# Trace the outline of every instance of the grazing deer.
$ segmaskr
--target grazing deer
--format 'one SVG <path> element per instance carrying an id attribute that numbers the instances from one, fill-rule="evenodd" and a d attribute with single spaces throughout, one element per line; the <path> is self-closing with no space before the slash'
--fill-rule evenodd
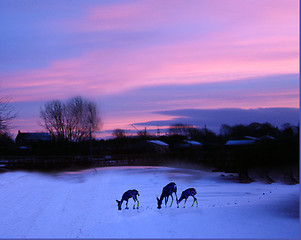
<path id="1" fill-rule="evenodd" d="M 186 190 L 182 192 L 180 199 L 177 202 L 179 208 L 179 206 L 180 202 L 184 199 L 185 199 L 184 206 L 185 209 L 185 205 L 187 200 L 189 196 L 192 196 L 194 199 L 192 206 L 193 206 L 196 201 L 196 205 L 198 208 L 198 203 L 196 198 L 195 197 L 196 193 L 197 193 L 195 189 L 196 188 L 190 188 L 186 189 Z"/>
<path id="2" fill-rule="evenodd" d="M 128 206 L 128 200 L 131 198 L 133 198 L 134 202 L 138 201 L 137 202 L 137 210 L 139 207 L 139 202 L 137 198 L 138 195 L 139 197 L 139 194 L 137 190 L 133 189 L 134 190 L 129 190 L 125 192 L 122 196 L 122 197 L 121 201 L 116 200 L 116 201 L 118 204 L 118 210 L 121 210 L 121 206 L 124 200 L 125 202 L 126 200 L 126 208 L 124 209 L 129 209 Z M 135 209 L 135 205 L 134 204 L 133 209 Z"/>
<path id="3" fill-rule="evenodd" d="M 177 193 L 176 195 L 177 189 L 176 183 L 172 182 L 170 183 L 163 188 L 162 193 L 160 199 L 157 197 L 158 205 L 158 207 L 156 208 L 160 209 L 162 204 L 163 198 L 165 199 L 165 207 L 167 204 L 169 196 L 171 196 L 172 197 L 172 201 L 169 207 L 171 207 L 173 202 L 173 199 L 172 193 L 175 193 L 176 197 L 176 201 L 178 202 Z"/>

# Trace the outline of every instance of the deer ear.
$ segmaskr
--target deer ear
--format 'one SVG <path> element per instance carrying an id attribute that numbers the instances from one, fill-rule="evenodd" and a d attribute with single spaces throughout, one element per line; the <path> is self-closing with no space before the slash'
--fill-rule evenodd
<path id="1" fill-rule="evenodd" d="M 159 198 L 157 196 L 157 201 L 159 201 Z"/>
<path id="2" fill-rule="evenodd" d="M 118 203 L 118 200 L 115 201 Z"/>

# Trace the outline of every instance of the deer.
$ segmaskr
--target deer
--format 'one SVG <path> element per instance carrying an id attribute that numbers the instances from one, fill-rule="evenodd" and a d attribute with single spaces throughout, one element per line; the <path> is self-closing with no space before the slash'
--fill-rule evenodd
<path id="1" fill-rule="evenodd" d="M 129 209 L 128 204 L 128 200 L 131 198 L 133 198 L 134 202 L 138 201 L 137 202 L 137 209 L 139 209 L 139 202 L 137 198 L 138 195 L 139 197 L 139 194 L 137 190 L 133 189 L 134 190 L 129 190 L 125 192 L 122 196 L 122 199 L 120 201 L 116 200 L 116 201 L 118 205 L 118 210 L 121 210 L 121 208 L 123 201 L 126 201 L 126 208 L 124 209 Z M 135 203 L 133 206 L 133 209 L 135 209 Z"/>
<path id="2" fill-rule="evenodd" d="M 183 191 L 179 200 L 177 200 L 177 205 L 178 205 L 177 207 L 179 208 L 179 205 L 182 200 L 185 199 L 184 206 L 185 209 L 185 205 L 187 200 L 189 196 L 192 196 L 194 199 L 193 203 L 191 207 L 193 206 L 196 201 L 196 205 L 198 208 L 198 203 L 196 198 L 195 197 L 196 193 L 197 193 L 195 189 L 196 188 L 190 188 L 186 189 L 185 191 Z"/>
<path id="3" fill-rule="evenodd" d="M 171 207 L 173 203 L 173 197 L 172 195 L 174 192 L 176 196 L 176 200 L 178 203 L 177 193 L 176 195 L 177 189 L 176 183 L 172 182 L 170 183 L 163 188 L 162 193 L 160 199 L 157 197 L 158 207 L 156 208 L 161 209 L 161 204 L 162 206 L 163 197 L 165 200 L 165 207 L 166 207 L 168 200 L 169 196 L 171 196 L 172 197 L 172 201 L 169 207 Z"/>

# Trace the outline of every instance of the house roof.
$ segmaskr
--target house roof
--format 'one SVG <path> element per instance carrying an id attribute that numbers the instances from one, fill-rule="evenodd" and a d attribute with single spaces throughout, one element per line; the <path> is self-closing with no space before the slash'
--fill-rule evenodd
<path id="1" fill-rule="evenodd" d="M 147 142 L 157 145 L 164 146 L 168 146 L 168 144 L 163 142 L 159 140 L 147 140 Z"/>
<path id="2" fill-rule="evenodd" d="M 245 139 L 256 140 L 260 140 L 258 138 L 249 136 L 244 136 Z"/>
<path id="3" fill-rule="evenodd" d="M 250 139 L 246 140 L 231 140 L 227 141 L 225 145 L 247 145 L 254 144 L 256 140 L 253 140 Z"/>
<path id="4" fill-rule="evenodd" d="M 266 136 L 263 136 L 259 138 L 248 136 L 244 136 L 245 139 L 256 140 L 268 139 L 272 140 L 276 139 L 273 137 L 268 135 L 264 135 Z"/>
<path id="5" fill-rule="evenodd" d="M 259 138 L 248 136 L 244 136 L 244 139 L 238 140 L 231 140 L 227 141 L 225 145 L 248 145 L 253 144 L 258 141 L 265 140 L 275 140 L 275 138 L 271 136 L 268 135 L 264 135 L 266 136 L 263 136 Z"/>
<path id="6" fill-rule="evenodd" d="M 19 131 L 17 136 L 16 139 L 20 139 L 30 141 L 49 141 L 51 140 L 51 136 L 47 133 L 23 133 Z"/>
<path id="7" fill-rule="evenodd" d="M 190 145 L 200 146 L 204 144 L 201 143 L 193 140 L 184 140 L 184 142 L 189 144 Z"/>
<path id="8" fill-rule="evenodd" d="M 265 139 L 271 140 L 275 140 L 275 138 L 271 136 L 267 135 L 263 136 L 260 138 L 260 140 Z"/>

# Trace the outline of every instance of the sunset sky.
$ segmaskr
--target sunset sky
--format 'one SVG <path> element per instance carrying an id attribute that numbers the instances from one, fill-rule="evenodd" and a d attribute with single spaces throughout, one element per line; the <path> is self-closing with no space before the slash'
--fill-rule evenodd
<path id="1" fill-rule="evenodd" d="M 18 130 L 35 132 L 44 130 L 40 125 L 39 110 L 47 101 L 58 99 L 62 100 L 79 95 L 97 102 L 103 125 L 102 132 L 96 136 L 103 137 L 110 134 L 110 130 L 118 128 L 134 130 L 130 124 L 134 124 L 139 129 L 163 129 L 171 124 L 180 122 L 198 127 L 207 127 L 217 132 L 221 124 L 226 123 L 231 125 L 239 123 L 264 122 L 268 121 L 277 126 L 289 121 L 292 125 L 298 125 L 299 91 L 299 0 L 293 0 L 133 0 L 79 0 L 75 1 L 63 0 L 0 0 L 0 90 L 1 96 L 8 96 L 17 114 L 17 118 L 13 121 L 11 132 L 15 134 Z"/>

